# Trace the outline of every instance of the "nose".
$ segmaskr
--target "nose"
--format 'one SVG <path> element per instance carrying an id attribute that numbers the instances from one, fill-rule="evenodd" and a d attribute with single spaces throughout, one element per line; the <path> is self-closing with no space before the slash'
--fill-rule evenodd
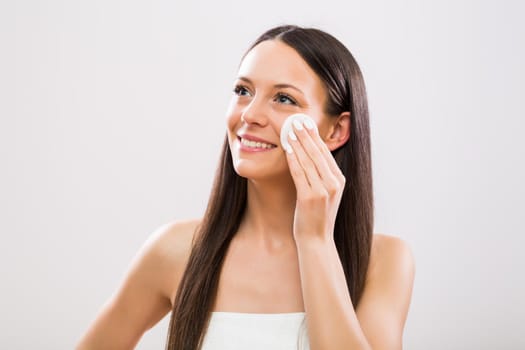
<path id="1" fill-rule="evenodd" d="M 241 118 L 242 121 L 248 124 L 254 124 L 263 127 L 268 124 L 268 118 L 266 109 L 264 105 L 261 100 L 255 97 L 251 101 L 249 105 L 242 111 Z"/>

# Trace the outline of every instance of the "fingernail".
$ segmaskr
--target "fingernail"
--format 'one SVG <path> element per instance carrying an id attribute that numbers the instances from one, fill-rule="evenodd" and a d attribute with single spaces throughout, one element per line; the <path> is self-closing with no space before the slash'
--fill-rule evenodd
<path id="1" fill-rule="evenodd" d="M 289 144 L 286 148 L 286 152 L 290 154 L 291 154 L 293 153 L 293 149 L 292 148 Z"/>
<path id="2" fill-rule="evenodd" d="M 289 138 L 294 141 L 298 140 L 297 139 L 297 137 L 293 131 L 290 131 L 289 134 Z"/>
<path id="3" fill-rule="evenodd" d="M 298 130 L 302 130 L 303 128 L 302 124 L 299 121 L 295 120 L 293 122 L 294 127 Z"/>
<path id="4" fill-rule="evenodd" d="M 306 128 L 310 129 L 310 130 L 315 128 L 315 124 L 310 120 L 306 119 L 308 120 L 304 120 L 304 122 L 303 122 Z"/>

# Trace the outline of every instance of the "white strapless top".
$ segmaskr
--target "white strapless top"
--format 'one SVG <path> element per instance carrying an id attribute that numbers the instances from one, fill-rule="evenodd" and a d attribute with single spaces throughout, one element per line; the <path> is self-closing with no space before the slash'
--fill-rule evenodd
<path id="1" fill-rule="evenodd" d="M 202 344 L 201 350 L 309 350 L 309 346 L 304 312 L 290 313 L 272 313 L 268 314 L 252 313 L 218 312 L 211 312 L 209 325 Z"/>

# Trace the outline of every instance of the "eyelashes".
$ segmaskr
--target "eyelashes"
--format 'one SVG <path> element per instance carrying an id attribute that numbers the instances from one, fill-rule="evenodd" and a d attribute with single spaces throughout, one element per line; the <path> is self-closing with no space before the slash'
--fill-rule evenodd
<path id="1" fill-rule="evenodd" d="M 297 103 L 292 97 L 287 94 L 283 93 L 278 93 L 276 97 L 276 100 L 280 103 L 286 104 L 297 105 Z"/>
<path id="2" fill-rule="evenodd" d="M 233 90 L 234 93 L 239 96 L 249 96 L 250 94 L 249 90 L 244 86 L 242 85 L 236 85 Z"/>
<path id="3" fill-rule="evenodd" d="M 282 92 L 279 92 L 274 96 L 273 101 L 274 101 L 280 104 L 291 105 L 297 106 L 298 104 L 296 100 L 291 96 L 287 94 Z M 246 86 L 239 84 L 234 87 L 233 92 L 234 93 L 238 96 L 252 96 L 252 94 Z"/>

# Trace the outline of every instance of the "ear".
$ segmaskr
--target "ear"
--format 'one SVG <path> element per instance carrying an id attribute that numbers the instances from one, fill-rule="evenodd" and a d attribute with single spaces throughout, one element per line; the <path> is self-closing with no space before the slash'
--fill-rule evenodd
<path id="1" fill-rule="evenodd" d="M 349 140 L 351 131 L 350 112 L 342 112 L 338 117 L 332 119 L 330 125 L 330 126 L 326 134 L 326 138 L 324 140 L 331 152 L 339 148 L 343 145 Z"/>

